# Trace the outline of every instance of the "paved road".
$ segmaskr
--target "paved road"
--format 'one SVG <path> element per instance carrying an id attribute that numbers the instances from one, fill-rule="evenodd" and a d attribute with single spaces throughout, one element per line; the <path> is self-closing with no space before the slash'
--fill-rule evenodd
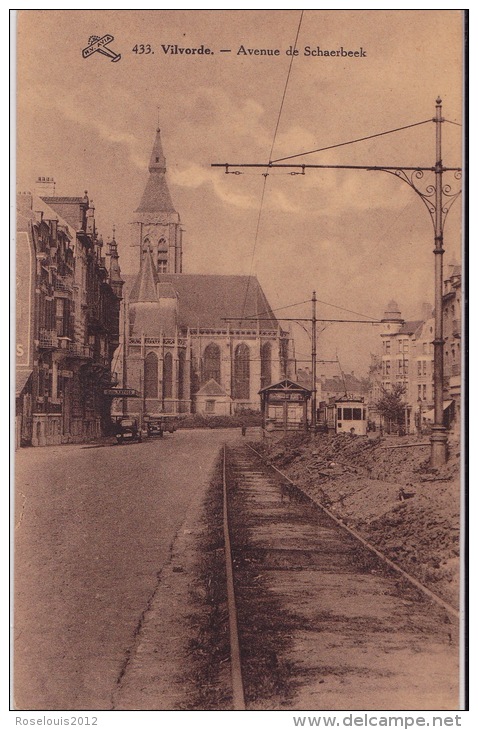
<path id="1" fill-rule="evenodd" d="M 17 709 L 111 709 L 113 693 L 121 676 L 142 617 L 158 583 L 160 571 L 168 560 L 173 539 L 183 523 L 188 506 L 199 490 L 204 490 L 221 443 L 238 437 L 237 430 L 205 431 L 178 431 L 162 440 L 108 447 L 63 446 L 20 450 L 16 456 L 15 571 L 15 705 Z"/>

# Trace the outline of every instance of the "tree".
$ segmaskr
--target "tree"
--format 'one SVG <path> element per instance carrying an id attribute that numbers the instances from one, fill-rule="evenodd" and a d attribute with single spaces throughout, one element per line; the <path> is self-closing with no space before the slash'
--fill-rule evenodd
<path id="1" fill-rule="evenodd" d="M 389 421 L 401 426 L 405 424 L 405 412 L 406 404 L 402 397 L 406 392 L 406 388 L 404 384 L 399 383 L 392 386 L 390 391 L 381 386 L 381 390 L 382 394 L 380 399 L 376 402 L 375 406 L 379 414 Z"/>

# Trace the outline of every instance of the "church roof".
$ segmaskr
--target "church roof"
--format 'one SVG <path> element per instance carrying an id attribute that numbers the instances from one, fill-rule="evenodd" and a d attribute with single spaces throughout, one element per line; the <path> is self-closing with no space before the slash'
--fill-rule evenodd
<path id="1" fill-rule="evenodd" d="M 140 271 L 136 278 L 130 294 L 130 302 L 157 302 L 158 298 L 156 286 L 158 282 L 158 277 L 153 262 L 151 252 L 146 252 L 142 259 Z"/>
<path id="2" fill-rule="evenodd" d="M 170 282 L 179 297 L 179 327 L 184 328 L 200 328 L 223 329 L 228 326 L 224 318 L 237 319 L 243 317 L 242 321 L 231 321 L 230 325 L 234 329 L 254 328 L 258 319 L 262 327 L 277 330 L 279 326 L 262 289 L 256 277 L 233 275 L 195 274 L 159 274 L 160 283 Z M 133 276 L 123 276 L 126 281 L 124 291 L 131 291 L 130 301 L 138 301 L 138 276 L 132 289 Z"/>
<path id="3" fill-rule="evenodd" d="M 219 385 L 215 379 L 210 379 L 206 384 L 202 386 L 196 394 L 196 396 L 226 396 L 227 394 L 225 390 Z"/>
<path id="4" fill-rule="evenodd" d="M 163 153 L 160 134 L 160 130 L 158 128 L 153 146 L 149 167 L 149 177 L 138 208 L 137 207 L 136 212 L 158 213 L 161 212 L 176 212 L 172 201 L 165 177 L 166 169 L 166 161 Z"/>
<path id="5" fill-rule="evenodd" d="M 197 326 L 198 321 L 201 327 L 223 328 L 227 325 L 223 318 L 235 318 L 244 317 L 244 321 L 231 321 L 231 328 L 244 328 L 253 327 L 257 318 L 263 326 L 277 329 L 278 325 L 263 291 L 256 277 L 228 275 L 189 275 L 177 274 L 165 276 L 175 287 L 179 294 L 180 310 L 180 317 L 191 327 Z M 254 316 L 254 320 L 247 319 Z"/>

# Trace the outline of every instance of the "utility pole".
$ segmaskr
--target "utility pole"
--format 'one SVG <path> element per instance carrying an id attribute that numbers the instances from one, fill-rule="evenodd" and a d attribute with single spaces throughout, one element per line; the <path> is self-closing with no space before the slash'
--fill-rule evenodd
<path id="1" fill-rule="evenodd" d="M 435 334 L 433 343 L 434 347 L 434 407 L 435 415 L 431 438 L 431 465 L 434 469 L 444 464 L 447 459 L 447 435 L 444 423 L 443 398 L 443 355 L 444 351 L 443 328 L 443 232 L 444 216 L 448 211 L 443 209 L 443 170 L 441 146 L 441 131 L 443 120 L 441 112 L 441 100 L 439 97 L 436 102 L 436 115 L 434 120 L 436 125 L 436 154 L 435 177 L 435 218 L 432 214 L 435 230 L 435 246 L 434 250 L 435 266 Z"/>
<path id="2" fill-rule="evenodd" d="M 317 387 L 316 380 L 317 372 L 316 374 L 317 366 L 317 340 L 316 325 L 317 321 L 316 316 L 316 304 L 317 300 L 315 291 L 313 291 L 312 298 L 312 336 L 311 349 L 312 371 L 312 405 L 311 424 L 312 432 L 315 434 L 317 422 Z"/>
<path id="3" fill-rule="evenodd" d="M 443 185 L 443 173 L 453 172 L 455 180 L 461 180 L 461 167 L 443 167 L 441 145 L 441 125 L 445 120 L 442 116 L 442 100 L 437 97 L 434 118 L 430 120 L 436 124 L 436 162 L 434 166 L 427 167 L 405 166 L 339 165 L 303 164 L 283 164 L 279 160 L 266 163 L 214 163 L 210 166 L 225 168 L 225 174 L 241 174 L 239 168 L 267 168 L 266 176 L 273 169 L 291 169 L 290 175 L 305 174 L 305 169 L 340 169 L 374 171 L 382 171 L 394 175 L 409 185 L 419 196 L 426 206 L 431 217 L 434 229 L 435 288 L 435 329 L 434 350 L 434 405 L 435 417 L 430 441 L 431 445 L 431 466 L 435 468 L 444 464 L 447 457 L 447 436 L 443 421 L 443 310 L 442 306 L 443 274 L 443 229 L 446 218 L 451 207 L 460 194 L 461 190 L 453 190 L 450 184 Z M 435 176 L 435 185 L 423 185 L 424 172 L 433 172 Z M 284 159 L 290 159 L 301 155 L 294 155 Z"/>

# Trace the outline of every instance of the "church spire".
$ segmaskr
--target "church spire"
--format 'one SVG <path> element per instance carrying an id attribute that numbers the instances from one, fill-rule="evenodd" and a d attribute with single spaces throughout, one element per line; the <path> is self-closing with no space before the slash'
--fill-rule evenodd
<path id="1" fill-rule="evenodd" d="M 182 233 L 180 217 L 173 204 L 168 187 L 166 176 L 166 160 L 163 152 L 161 134 L 158 124 L 148 167 L 149 172 L 148 177 L 140 203 L 135 212 L 132 224 L 132 240 L 133 246 L 138 247 L 140 256 L 139 263 L 143 267 L 143 256 L 145 252 L 150 251 L 155 269 L 157 275 L 182 273 Z"/>
<path id="2" fill-rule="evenodd" d="M 175 211 L 167 184 L 165 175 L 166 171 L 166 160 L 163 153 L 161 139 L 160 130 L 158 126 L 149 164 L 149 177 L 139 206 L 136 212 L 158 213 L 163 212 L 169 213 Z"/>
<path id="3" fill-rule="evenodd" d="M 166 173 L 166 160 L 163 153 L 159 126 L 156 131 L 156 136 L 153 147 L 150 160 L 149 167 L 149 173 L 157 172 Z"/>
<path id="4" fill-rule="evenodd" d="M 157 290 L 158 278 L 151 251 L 147 250 L 143 254 L 140 271 L 131 290 L 130 303 L 139 302 L 158 302 Z"/>

